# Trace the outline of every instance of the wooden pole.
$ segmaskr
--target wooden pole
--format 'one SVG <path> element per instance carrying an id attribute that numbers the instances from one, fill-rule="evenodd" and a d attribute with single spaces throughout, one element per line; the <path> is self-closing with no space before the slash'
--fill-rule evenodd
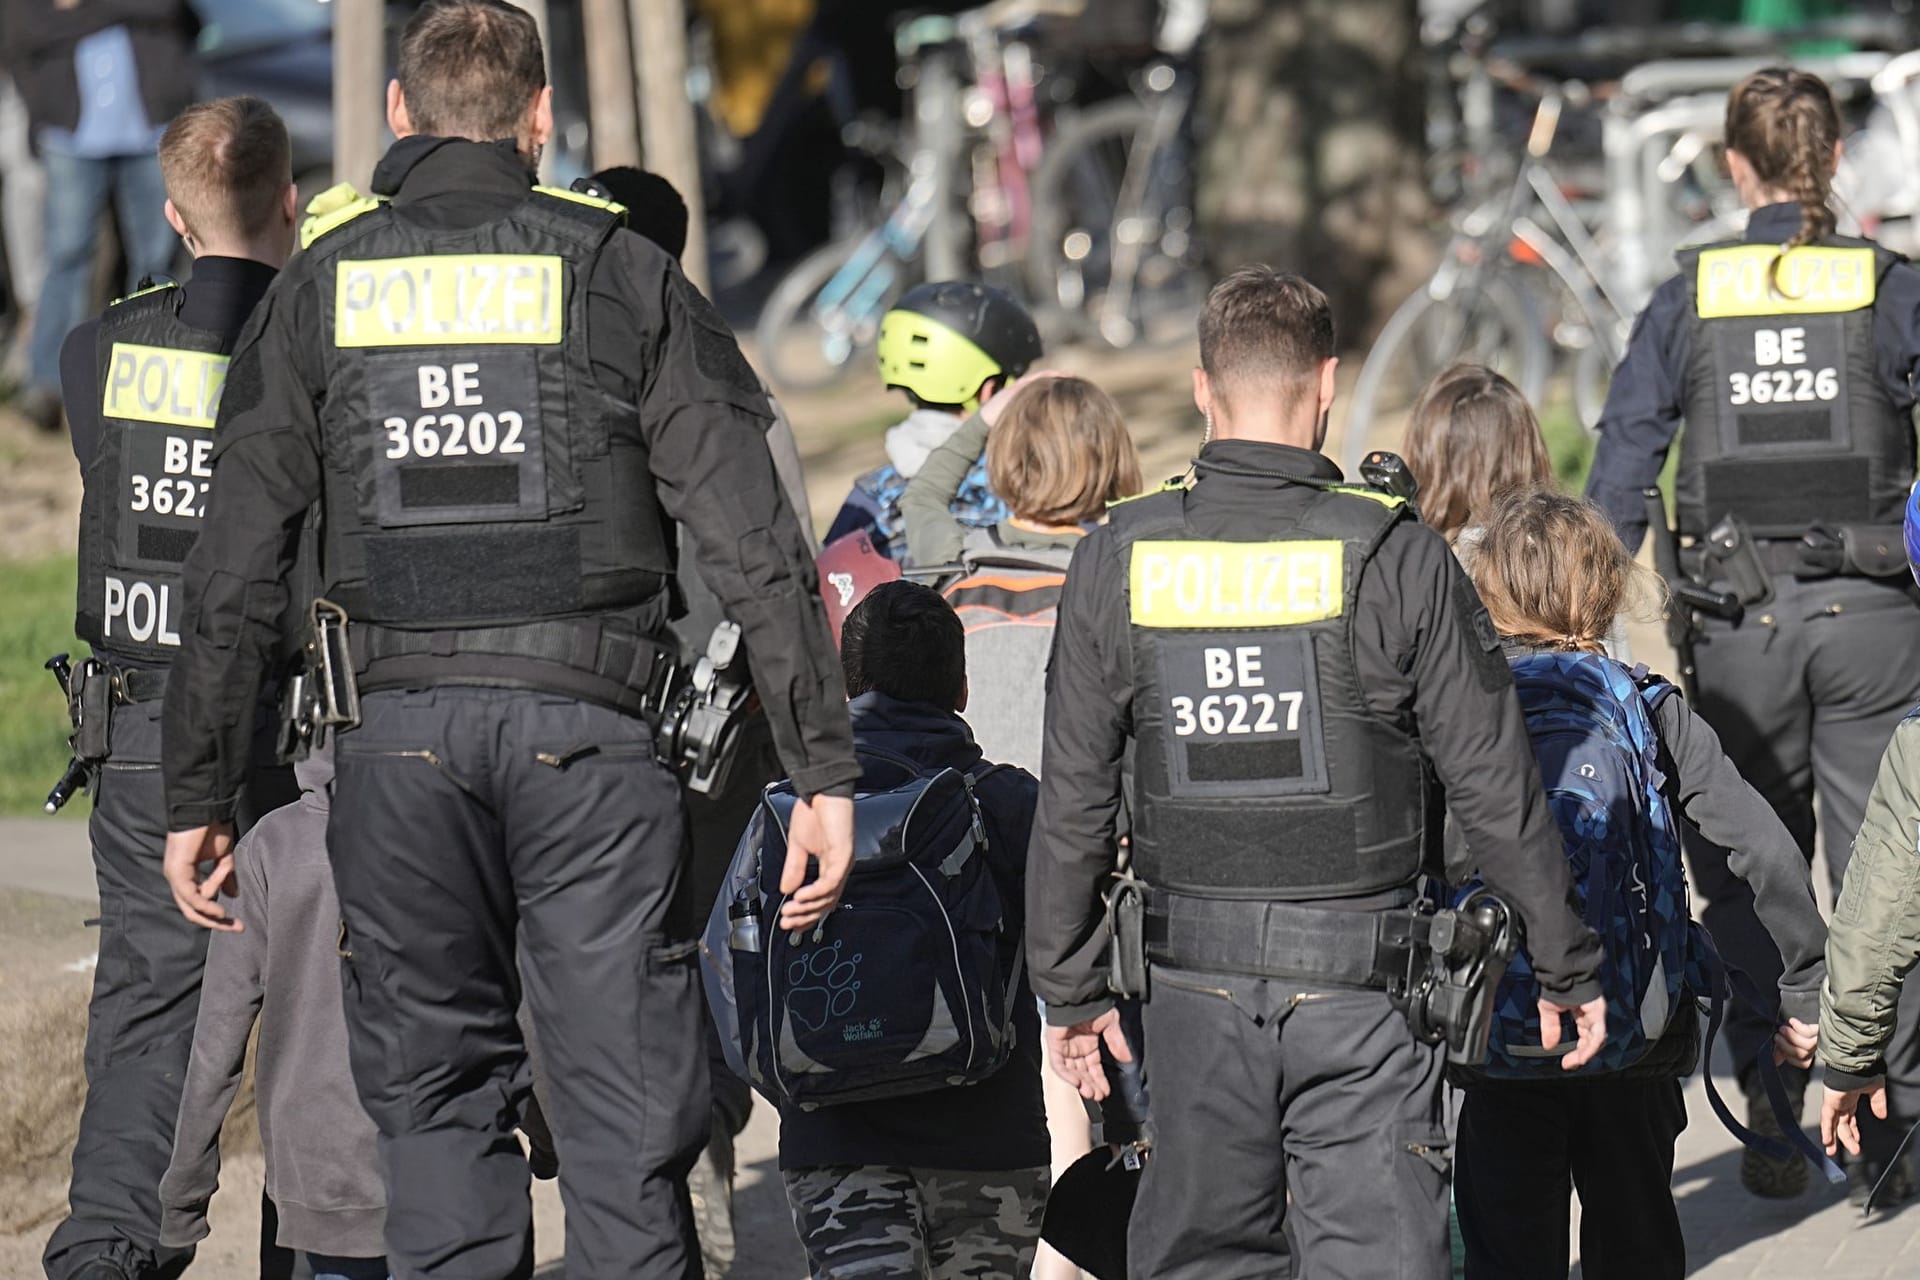
<path id="1" fill-rule="evenodd" d="M 708 285 L 703 194 L 693 108 L 687 92 L 686 24 L 683 0 L 629 0 L 638 65 L 643 149 L 647 167 L 670 181 L 685 199 L 689 212 L 688 238 L 682 261 L 686 277 L 705 292 Z"/>
<path id="2" fill-rule="evenodd" d="M 365 194 L 382 149 L 384 135 L 386 81 L 383 0 L 334 0 L 333 102 L 335 131 L 334 181 L 348 181 Z"/>
<path id="3" fill-rule="evenodd" d="M 624 0 L 584 0 L 582 15 L 590 109 L 590 135 L 595 170 L 622 165 L 638 165 L 641 156 L 636 107 L 634 63 Z"/>

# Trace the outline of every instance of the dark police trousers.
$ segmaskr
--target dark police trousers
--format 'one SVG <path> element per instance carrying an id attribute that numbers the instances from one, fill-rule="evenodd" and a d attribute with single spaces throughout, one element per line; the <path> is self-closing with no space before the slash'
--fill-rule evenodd
<path id="1" fill-rule="evenodd" d="M 1447 1220 L 1449 1149 L 1442 1104 L 1442 1062 L 1437 1050 L 1415 1042 L 1403 1017 L 1380 991 L 1308 989 L 1293 983 L 1155 967 L 1144 1012 L 1144 1052 L 1157 1136 L 1132 1217 L 1129 1271 L 1138 1280 L 1268 1280 L 1293 1274 L 1313 1280 L 1446 1280 L 1450 1272 Z"/>
<path id="2" fill-rule="evenodd" d="M 1571 1196 L 1576 1189 L 1582 1205 L 1580 1259 L 1585 1280 L 1681 1280 L 1686 1270 L 1685 1242 L 1671 1189 L 1676 1143 L 1687 1122 L 1682 1083 L 1678 1079 L 1599 1077 L 1563 1080 L 1486 1082 L 1465 1089 L 1456 1146 L 1455 1193 L 1466 1256 L 1466 1280 L 1566 1280 Z"/>
<path id="3" fill-rule="evenodd" d="M 1816 793 L 1835 900 L 1882 756 L 1898 721 L 1920 698 L 1920 610 L 1902 588 L 1856 578 L 1804 582 L 1776 574 L 1773 602 L 1751 608 L 1738 628 L 1710 619 L 1697 646 L 1699 710 L 1744 778 L 1769 801 L 1810 862 L 1814 855 Z M 1783 967 L 1777 949 L 1753 910 L 1751 891 L 1727 867 L 1727 854 L 1687 829 L 1688 862 L 1702 917 L 1725 960 L 1750 974 L 1763 992 L 1775 990 Z M 1899 1024 L 1887 1061 L 1891 1106 L 1898 1116 L 1920 1117 L 1920 983 L 1913 983 L 1901 1000 Z M 1728 1013 L 1728 1044 L 1744 1080 L 1773 1026 L 1735 1001 Z M 1878 1123 L 1866 1116 L 1862 1131 Z"/>
<path id="4" fill-rule="evenodd" d="M 700 1275 L 683 1177 L 708 1135 L 710 1102 L 696 954 L 683 892 L 682 813 L 677 780 L 655 760 L 651 732 L 644 721 L 564 697 L 528 691 L 446 687 L 366 694 L 361 726 L 337 738 L 335 795 L 328 840 L 342 912 L 346 1009 L 355 1086 L 378 1131 L 388 1190 L 388 1259 L 396 1277 L 520 1278 L 533 1272 L 529 1173 L 512 1130 L 530 1092 L 530 1074 L 515 1014 L 523 989 L 541 1045 L 566 1214 L 568 1280 Z"/>
<path id="5" fill-rule="evenodd" d="M 160 767 L 160 698 L 113 708 L 109 759 L 99 769 L 89 830 L 100 900 L 99 954 L 90 1006 L 84 1059 L 88 1088 L 72 1163 L 68 1218 L 52 1233 L 43 1258 L 47 1276 L 60 1280 L 94 1260 L 104 1260 L 137 1277 L 151 1268 L 176 1274 L 194 1252 L 159 1247 L 159 1186 L 171 1157 L 181 1092 L 197 1014 L 208 933 L 182 916 L 162 875 L 166 814 Z M 243 831 L 254 816 L 299 796 L 288 771 L 268 768 L 251 780 L 241 816 Z"/>

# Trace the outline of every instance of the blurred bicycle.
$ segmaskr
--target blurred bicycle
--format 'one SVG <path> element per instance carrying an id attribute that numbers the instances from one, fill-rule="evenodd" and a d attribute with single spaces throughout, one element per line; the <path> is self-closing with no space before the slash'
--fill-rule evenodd
<path id="1" fill-rule="evenodd" d="M 881 199 L 885 213 L 871 229 L 824 246 L 795 265 L 768 297 L 757 328 L 759 355 L 771 380 L 784 391 L 818 389 L 842 377 L 876 340 L 881 318 L 900 294 L 922 279 L 978 277 L 1027 297 L 1055 328 L 1066 322 L 1122 347 L 1165 329 L 1157 321 L 1197 299 L 1200 279 L 1191 241 L 1191 206 L 1185 126 L 1192 95 L 1189 77 L 1169 58 L 1157 58 L 1131 78 L 1131 94 L 1085 109 L 1054 107 L 1030 38 L 1043 20 L 1080 14 L 1086 0 L 1001 0 L 955 17 L 927 16 L 902 24 L 895 41 L 911 97 L 906 143 L 893 155 L 866 128 L 849 134 L 886 162 L 890 175 Z"/>

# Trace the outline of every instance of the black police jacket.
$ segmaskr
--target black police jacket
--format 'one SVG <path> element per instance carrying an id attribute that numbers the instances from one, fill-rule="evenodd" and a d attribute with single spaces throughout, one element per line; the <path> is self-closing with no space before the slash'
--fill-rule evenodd
<path id="1" fill-rule="evenodd" d="M 1608 516 L 1628 547 L 1637 550 L 1646 530 L 1644 490 L 1655 484 L 1686 415 L 1695 336 L 1694 281 L 1682 273 L 1662 283 L 1636 322 L 1625 354 L 1614 374 L 1599 425 L 1599 438 L 1586 493 Z M 1905 261 L 1892 266 L 1878 282 L 1872 309 L 1870 364 L 1898 422 L 1906 423 L 1917 401 L 1911 379 L 1920 363 L 1920 269 Z M 1800 227 L 1800 206 L 1785 202 L 1752 211 L 1745 234 L 1746 243 L 1780 245 L 1790 240 Z"/>
<path id="2" fill-rule="evenodd" d="M 689 535 L 706 579 L 743 629 L 780 753 L 801 793 L 849 792 L 857 776 L 838 664 L 825 623 L 806 539 L 784 497 L 764 439 L 770 411 L 744 360 L 670 256 L 623 228 L 606 243 L 586 284 L 587 365 L 601 393 L 636 410 L 659 504 Z M 186 614 L 164 718 L 169 825 L 178 829 L 229 818 L 247 761 L 249 710 L 275 642 L 291 561 L 289 537 L 327 484 L 317 406 L 329 392 L 321 371 L 331 299 L 305 253 L 294 259 L 257 310 L 236 348 L 217 426 L 212 493 L 200 539 L 186 566 Z M 425 228 L 471 227 L 499 218 L 528 199 L 534 176 L 510 144 L 410 136 L 394 145 L 375 172 L 374 191 L 391 199 L 394 214 Z M 662 592 L 652 621 L 664 633 L 669 605 Z"/>
<path id="3" fill-rule="evenodd" d="M 1446 793 L 1446 803 L 1485 879 L 1512 902 L 1526 922 L 1529 951 L 1545 989 L 1569 1004 L 1596 998 L 1600 943 L 1575 915 L 1561 837 L 1548 809 L 1504 654 L 1484 608 L 1442 537 L 1422 524 L 1402 519 L 1381 540 L 1358 585 L 1352 627 L 1352 666 L 1367 708 L 1414 739 Z M 1130 566 L 1110 525 L 1090 534 L 1076 551 L 1061 600 L 1048 678 L 1045 766 L 1028 875 L 1029 959 L 1034 989 L 1047 1002 L 1050 1021 L 1063 1025 L 1096 1015 L 1112 1003 L 1106 987 L 1107 932 L 1101 895 L 1114 870 L 1126 755 L 1134 736 L 1135 681 L 1127 593 Z M 1186 507 L 1192 537 L 1244 542 L 1264 536 L 1286 516 L 1324 499 L 1323 488 L 1290 480 L 1338 481 L 1340 470 L 1320 454 L 1276 445 L 1220 440 L 1202 449 Z M 1404 892 L 1319 900 L 1324 907 L 1371 911 L 1406 899 Z"/>
<path id="4" fill-rule="evenodd" d="M 181 608 L 179 566 L 199 527 L 206 492 L 212 418 L 224 380 L 225 361 L 247 318 L 276 275 L 275 267 L 249 260 L 209 256 L 196 261 L 188 285 L 152 289 L 116 303 L 105 314 L 75 327 L 61 349 L 61 375 L 73 449 L 84 478 L 76 631 L 96 652 L 129 666 L 165 665 L 178 643 Z"/>

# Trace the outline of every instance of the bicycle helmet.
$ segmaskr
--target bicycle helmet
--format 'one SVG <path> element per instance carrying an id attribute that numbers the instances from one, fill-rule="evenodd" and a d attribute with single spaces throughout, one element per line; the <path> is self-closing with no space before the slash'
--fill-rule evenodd
<path id="1" fill-rule="evenodd" d="M 1905 511 L 1904 526 L 1904 543 L 1910 571 L 1920 583 L 1920 481 L 1910 491 Z"/>
<path id="2" fill-rule="evenodd" d="M 880 370 L 887 387 L 904 390 L 922 405 L 977 407 L 982 385 L 994 377 L 1016 378 L 1041 356 L 1041 341 L 1035 322 L 1023 306 L 1005 291 L 969 281 L 924 283 L 908 291 L 882 319 L 877 347 Z"/>

